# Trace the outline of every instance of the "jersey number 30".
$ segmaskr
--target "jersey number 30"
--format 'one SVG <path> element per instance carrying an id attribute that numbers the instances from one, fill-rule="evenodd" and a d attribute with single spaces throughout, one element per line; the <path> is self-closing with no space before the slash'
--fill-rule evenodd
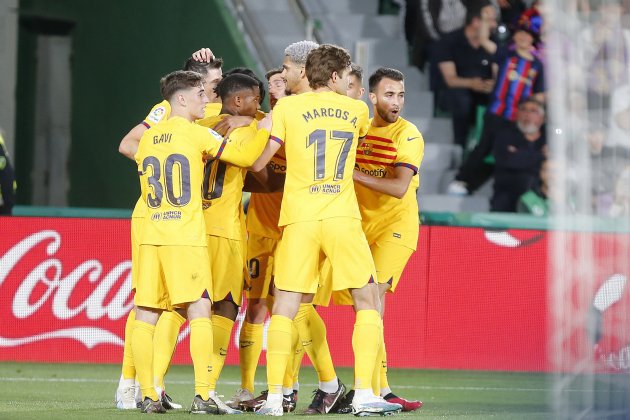
<path id="1" fill-rule="evenodd" d="M 147 179 L 148 184 L 150 191 L 147 195 L 147 205 L 151 208 L 157 208 L 161 205 L 164 195 L 165 189 L 167 201 L 173 206 L 178 207 L 184 206 L 189 203 L 191 199 L 190 172 L 190 165 L 186 156 L 179 154 L 171 154 L 164 160 L 164 180 L 162 180 L 162 166 L 160 160 L 154 156 L 147 156 L 142 163 L 142 168 L 143 174 L 146 174 L 149 167 L 151 167 L 151 175 Z M 177 181 L 177 189 L 174 181 Z"/>

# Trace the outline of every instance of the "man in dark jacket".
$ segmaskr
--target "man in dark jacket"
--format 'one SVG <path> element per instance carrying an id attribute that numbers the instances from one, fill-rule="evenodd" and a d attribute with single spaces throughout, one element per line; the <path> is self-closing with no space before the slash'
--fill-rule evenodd
<path id="1" fill-rule="evenodd" d="M 516 123 L 507 124 L 496 131 L 492 153 L 495 159 L 494 184 L 494 191 L 491 200 L 491 211 L 506 212 L 516 212 L 518 198 L 537 183 L 541 165 L 545 158 L 547 148 L 545 133 L 540 129 L 543 125 L 545 112 L 544 107 L 541 103 L 530 97 L 519 104 Z"/>

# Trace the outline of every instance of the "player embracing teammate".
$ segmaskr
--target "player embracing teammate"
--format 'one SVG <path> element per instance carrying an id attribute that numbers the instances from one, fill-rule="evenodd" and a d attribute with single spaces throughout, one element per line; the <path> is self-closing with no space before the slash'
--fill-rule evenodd
<path id="1" fill-rule="evenodd" d="M 306 302 L 308 325 L 320 319 L 311 302 L 319 289 L 334 290 L 337 303 L 353 304 L 356 314 L 352 343 L 355 356 L 355 374 L 353 390 L 344 400 L 350 410 L 357 416 L 386 414 L 417 409 L 422 403 L 407 401 L 392 394 L 386 381 L 386 362 L 382 320 L 385 292 L 394 290 L 406 263 L 416 247 L 418 235 L 418 209 L 415 192 L 419 184 L 418 172 L 423 154 L 423 138 L 414 125 L 399 117 L 404 101 L 403 75 L 394 69 L 380 69 L 370 77 L 370 99 L 374 108 L 374 118 L 370 121 L 368 107 L 362 102 L 347 96 L 351 74 L 356 78 L 349 54 L 341 47 L 325 44 L 311 49 L 301 70 L 312 91 L 279 99 L 273 109 L 271 134 L 262 153 L 249 169 L 254 172 L 259 183 L 264 183 L 267 164 L 282 146 L 286 160 L 286 175 L 278 224 L 283 234 L 273 257 L 273 303 L 267 343 L 267 371 L 268 393 L 255 408 L 258 414 L 280 416 L 287 410 L 287 367 L 295 352 L 294 320 Z M 324 353 L 308 355 L 319 360 L 330 373 L 321 379 L 317 395 L 322 401 L 312 401 L 309 414 L 322 414 L 340 409 L 345 388 L 336 377 L 325 339 L 325 329 L 322 322 Z M 218 412 L 217 403 L 211 411 L 210 383 L 200 379 L 191 411 Z M 145 374 L 141 381 L 145 411 L 151 411 L 152 403 L 158 398 L 149 386 L 150 376 Z M 157 184 L 149 179 L 143 197 L 149 205 Z M 226 143 L 236 154 L 248 141 L 232 143 L 226 135 Z M 267 127 L 261 126 L 252 130 L 251 141 L 260 144 L 256 134 Z M 209 301 L 213 296 L 210 282 L 201 297 Z M 234 162 L 247 169 L 249 159 Z M 145 291 L 136 290 L 137 297 L 153 286 L 143 284 Z M 203 363 L 212 363 L 204 360 L 195 364 L 196 372 Z M 324 259 L 330 268 L 322 272 Z M 168 168 L 181 168 L 177 161 Z M 206 262 L 213 257 L 210 252 L 205 255 Z M 202 189 L 193 187 L 192 194 Z M 196 404 L 202 409 L 194 410 Z"/>

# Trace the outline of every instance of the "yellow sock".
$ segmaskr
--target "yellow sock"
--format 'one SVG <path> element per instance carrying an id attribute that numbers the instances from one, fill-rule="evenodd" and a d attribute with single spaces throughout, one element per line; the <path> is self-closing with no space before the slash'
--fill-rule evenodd
<path id="1" fill-rule="evenodd" d="M 302 303 L 294 321 L 300 337 L 304 350 L 308 355 L 317 373 L 320 382 L 326 382 L 335 379 L 336 375 L 326 336 L 326 328 L 324 323 L 312 304 L 306 304 Z"/>
<path id="2" fill-rule="evenodd" d="M 381 390 L 385 389 L 389 389 L 387 374 L 387 357 L 386 348 L 384 339 L 381 345 L 382 350 L 380 353 L 381 364 L 379 369 L 380 375 L 380 387 L 379 392 L 375 395 L 379 395 Z"/>
<path id="3" fill-rule="evenodd" d="M 164 379 L 169 367 L 175 350 L 180 329 L 186 320 L 185 318 L 175 311 L 164 311 L 160 316 L 155 327 L 154 342 L 154 359 L 153 363 L 154 369 L 154 377 L 155 385 L 165 390 Z"/>
<path id="4" fill-rule="evenodd" d="M 372 376 L 372 390 L 375 395 L 380 395 L 381 383 L 381 375 L 384 356 L 384 345 L 383 326 L 382 319 L 379 325 L 380 346 L 378 352 L 378 356 L 376 357 L 375 362 L 374 370 Z"/>
<path id="5" fill-rule="evenodd" d="M 134 360 L 143 398 L 148 397 L 157 402 L 158 397 L 154 388 L 153 373 L 153 337 L 155 330 L 155 326 L 142 321 L 135 320 L 132 335 L 132 348 Z"/>
<path id="6" fill-rule="evenodd" d="M 135 368 L 132 350 L 132 334 L 134 326 L 135 316 L 135 309 L 132 309 L 129 314 L 126 321 L 125 328 L 125 338 L 123 355 L 122 368 L 122 375 L 124 379 L 135 379 L 136 373 L 136 368 Z"/>
<path id="7" fill-rule="evenodd" d="M 262 350 L 264 324 L 251 324 L 245 321 L 242 326 L 240 333 L 239 344 L 239 351 L 241 378 L 241 388 L 246 389 L 253 393 L 254 391 L 254 382 L 256 370 Z"/>
<path id="8" fill-rule="evenodd" d="M 289 318 L 279 315 L 272 315 L 268 330 L 267 353 L 267 375 L 268 389 L 270 394 L 282 394 L 282 390 L 283 378 L 285 373 L 291 350 L 292 330 L 293 321 Z"/>
<path id="9" fill-rule="evenodd" d="M 356 313 L 356 319 L 353 332 L 352 343 L 355 359 L 355 390 L 366 389 L 371 389 L 372 376 L 375 366 L 375 361 L 378 354 L 380 343 L 379 327 L 381 320 L 379 313 L 375 310 L 361 310 Z"/>
<path id="10" fill-rule="evenodd" d="M 302 362 L 305 352 L 298 335 L 296 330 L 295 332 L 298 336 L 294 338 L 294 347 L 292 348 L 293 358 L 293 376 L 292 383 L 294 387 L 299 381 L 299 374 Z"/>
<path id="11" fill-rule="evenodd" d="M 287 365 L 285 370 L 283 382 L 283 389 L 293 388 L 294 368 L 295 354 L 295 350 L 298 345 L 300 341 L 298 332 L 296 328 L 295 322 L 292 323 L 291 342 L 291 352 L 289 357 L 287 361 Z M 301 347 L 301 344 L 298 346 Z"/>
<path id="12" fill-rule="evenodd" d="M 210 377 L 210 390 L 216 390 L 216 384 L 223 368 L 230 340 L 230 337 L 234 321 L 228 318 L 217 315 L 212 315 L 213 348 L 212 357 L 212 373 Z"/>
<path id="13" fill-rule="evenodd" d="M 207 318 L 196 318 L 190 322 L 190 352 L 193 363 L 195 380 L 195 394 L 200 396 L 204 399 L 208 399 L 209 391 L 210 377 L 212 369 L 211 360 L 213 345 L 213 339 L 212 322 Z"/>

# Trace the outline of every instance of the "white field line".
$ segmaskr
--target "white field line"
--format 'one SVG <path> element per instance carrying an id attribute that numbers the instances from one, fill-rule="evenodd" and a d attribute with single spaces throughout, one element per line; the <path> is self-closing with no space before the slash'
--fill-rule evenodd
<path id="1" fill-rule="evenodd" d="M 396 389 L 442 390 L 487 391 L 531 392 L 540 392 L 551 391 L 553 388 L 523 388 L 501 387 L 484 387 L 462 386 L 441 386 L 419 385 L 397 385 Z M 85 378 L 48 378 L 7 377 L 0 378 L 0 382 L 38 382 L 61 383 L 117 383 L 119 380 L 111 379 Z M 187 385 L 192 384 L 192 381 L 170 380 L 166 380 L 167 384 Z M 233 381 L 221 381 L 220 384 L 231 386 L 239 386 L 241 382 Z M 312 383 L 300 383 L 300 386 L 311 388 L 317 386 L 317 384 Z M 591 391 L 588 390 L 573 389 L 568 391 L 574 392 Z M 262 382 L 255 382 L 256 385 L 266 385 Z"/>

